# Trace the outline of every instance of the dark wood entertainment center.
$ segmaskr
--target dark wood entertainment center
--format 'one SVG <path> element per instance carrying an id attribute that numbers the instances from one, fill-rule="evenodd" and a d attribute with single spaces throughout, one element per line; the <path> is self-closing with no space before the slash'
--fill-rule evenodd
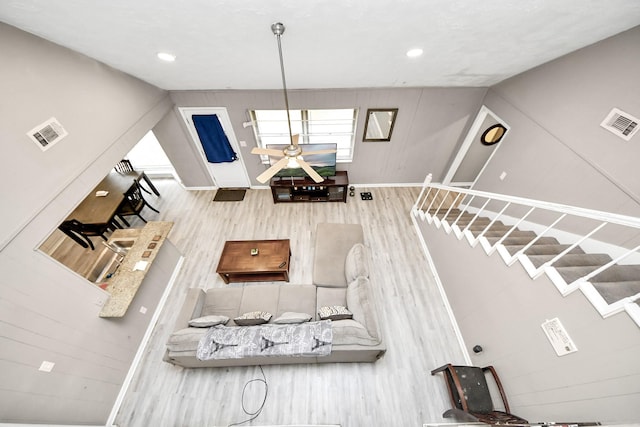
<path id="1" fill-rule="evenodd" d="M 326 177 L 323 182 L 317 183 L 308 177 L 302 178 L 280 177 L 271 179 L 270 184 L 274 203 L 309 202 L 346 202 L 349 182 L 347 172 L 345 171 L 336 171 L 336 175 L 332 177 Z"/>

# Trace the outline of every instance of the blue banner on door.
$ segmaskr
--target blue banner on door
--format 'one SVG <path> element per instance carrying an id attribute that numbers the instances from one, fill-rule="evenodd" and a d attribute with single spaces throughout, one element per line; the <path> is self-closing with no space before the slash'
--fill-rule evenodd
<path id="1" fill-rule="evenodd" d="M 193 122 L 204 150 L 207 160 L 211 163 L 219 163 L 232 162 L 238 159 L 237 155 L 234 151 L 218 119 L 217 115 L 192 115 Z"/>

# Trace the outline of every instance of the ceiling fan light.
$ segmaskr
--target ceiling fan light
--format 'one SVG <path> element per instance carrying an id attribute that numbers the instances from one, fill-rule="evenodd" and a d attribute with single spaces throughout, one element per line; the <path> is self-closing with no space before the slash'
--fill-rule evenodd
<path id="1" fill-rule="evenodd" d="M 297 160 L 298 158 L 301 160 L 303 160 L 301 156 L 297 157 L 293 157 L 289 158 L 287 165 L 287 168 L 299 168 L 301 167 Z"/>

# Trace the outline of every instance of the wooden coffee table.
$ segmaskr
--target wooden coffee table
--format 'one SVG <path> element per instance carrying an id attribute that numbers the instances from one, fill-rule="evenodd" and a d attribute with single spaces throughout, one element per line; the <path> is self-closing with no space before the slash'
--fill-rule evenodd
<path id="1" fill-rule="evenodd" d="M 290 239 L 281 240 L 260 240 L 226 241 L 220 259 L 216 272 L 221 276 L 225 283 L 236 282 L 277 281 L 289 281 L 290 249 Z M 251 255 L 252 249 L 257 249 L 257 255 Z"/>

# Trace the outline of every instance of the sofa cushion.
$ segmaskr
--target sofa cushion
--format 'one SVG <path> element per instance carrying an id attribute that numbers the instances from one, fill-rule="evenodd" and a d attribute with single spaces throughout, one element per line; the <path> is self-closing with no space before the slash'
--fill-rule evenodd
<path id="1" fill-rule="evenodd" d="M 342 306 L 324 306 L 319 309 L 318 314 L 321 320 L 325 320 L 329 319 L 331 320 L 335 320 L 352 319 L 353 315 L 346 307 Z"/>
<path id="2" fill-rule="evenodd" d="M 280 285 L 280 293 L 276 311 L 272 313 L 277 317 L 278 317 L 287 312 L 309 313 L 315 317 L 314 313 L 316 312 L 316 287 L 312 285 L 291 285 Z"/>
<path id="3" fill-rule="evenodd" d="M 347 306 L 346 291 L 348 290 L 345 288 L 330 288 L 318 287 L 316 295 L 317 296 L 316 307 L 314 307 L 314 313 L 317 313 L 321 307 L 328 306 Z"/>
<path id="4" fill-rule="evenodd" d="M 229 286 L 222 288 L 207 289 L 202 310 L 198 317 L 212 315 L 223 315 L 232 319 L 240 314 L 239 309 L 240 303 L 242 299 L 243 289 L 242 287 Z"/>
<path id="5" fill-rule="evenodd" d="M 203 327 L 209 327 L 222 324 L 226 324 L 229 320 L 229 317 L 220 315 L 210 315 L 192 319 L 188 322 L 189 326 L 202 328 Z"/>
<path id="6" fill-rule="evenodd" d="M 273 321 L 273 323 L 278 324 L 295 324 L 302 323 L 310 321 L 313 317 L 312 315 L 305 313 L 285 312 Z"/>
<path id="7" fill-rule="evenodd" d="M 352 344 L 369 345 L 378 345 L 379 340 L 370 336 L 367 330 L 363 325 L 356 321 L 351 319 L 332 321 L 332 325 L 333 339 L 332 343 L 337 345 L 341 344 L 346 345 Z"/>
<path id="8" fill-rule="evenodd" d="M 356 243 L 349 251 L 345 260 L 345 278 L 348 284 L 361 276 L 365 277 L 369 277 L 369 272 L 366 249 L 362 243 Z"/>
<path id="9" fill-rule="evenodd" d="M 254 284 L 243 286 L 243 295 L 238 308 L 238 312 L 239 314 L 257 311 L 266 312 L 273 314 L 277 314 L 281 285 Z M 287 310 L 291 312 L 295 310 Z"/>
<path id="10" fill-rule="evenodd" d="M 254 311 L 252 312 L 248 312 L 238 317 L 234 318 L 235 324 L 239 326 L 250 326 L 262 324 L 269 322 L 272 316 L 272 314 L 268 312 L 260 311 Z"/>
<path id="11" fill-rule="evenodd" d="M 199 342 L 209 329 L 203 328 L 188 327 L 174 332 L 169 338 L 167 342 L 167 347 L 169 351 L 196 351 Z"/>
<path id="12" fill-rule="evenodd" d="M 373 338 L 379 340 L 376 308 L 373 299 L 373 294 L 369 279 L 361 276 L 348 285 L 346 293 L 347 306 L 353 314 L 353 319 L 362 324 Z"/>
<path id="13" fill-rule="evenodd" d="M 316 230 L 313 275 L 313 283 L 318 286 L 327 287 L 346 287 L 348 283 L 345 277 L 345 260 L 348 253 L 355 243 L 364 243 L 362 226 L 359 224 L 339 224 L 319 223 Z"/>

